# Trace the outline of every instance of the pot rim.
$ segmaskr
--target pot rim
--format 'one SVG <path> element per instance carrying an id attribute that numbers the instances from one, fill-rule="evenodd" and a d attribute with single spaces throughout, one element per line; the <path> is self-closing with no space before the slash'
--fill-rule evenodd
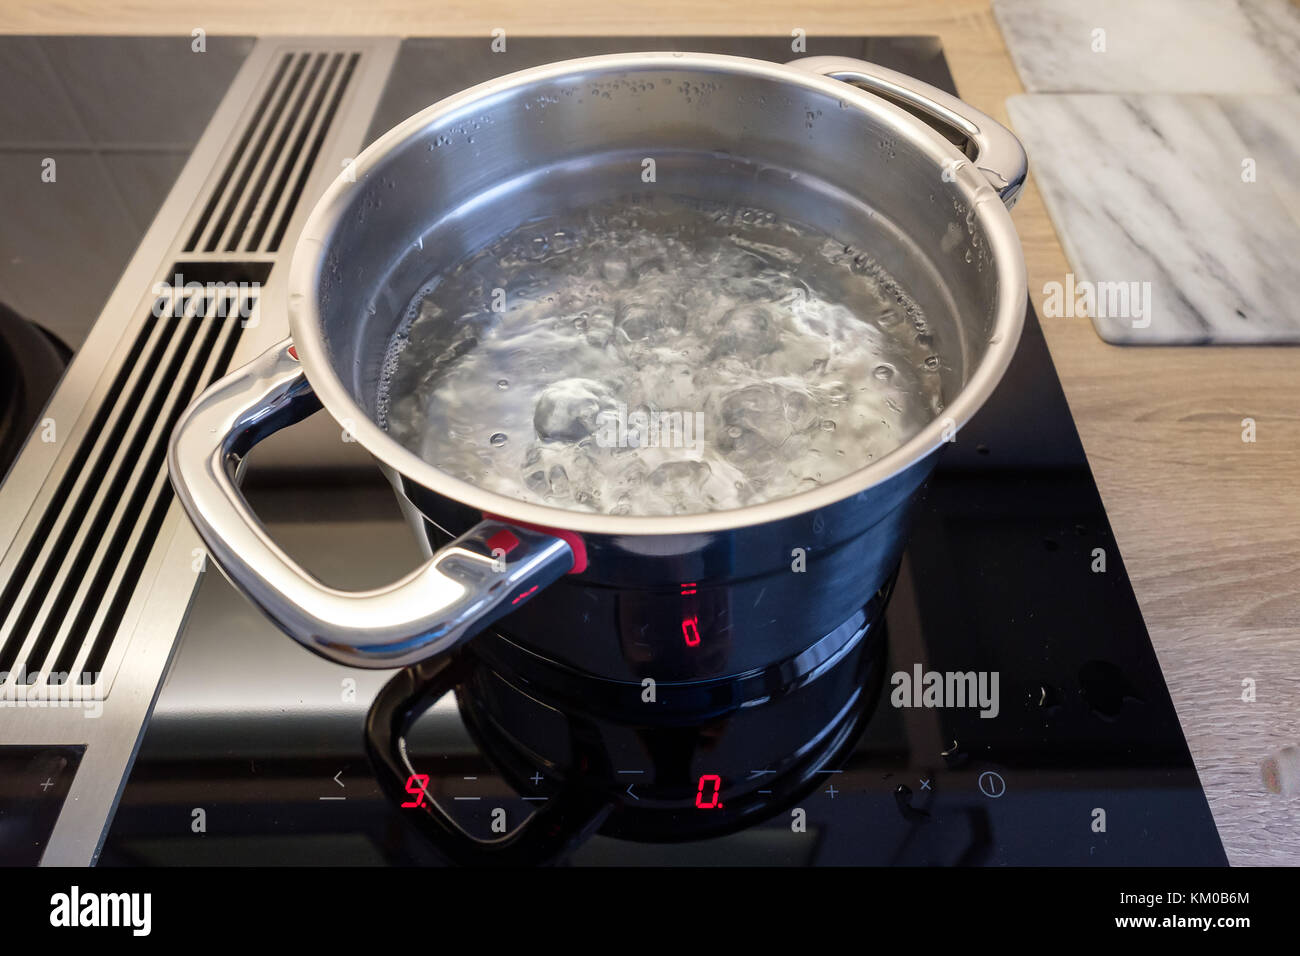
<path id="1" fill-rule="evenodd" d="M 527 502 L 480 488 L 448 475 L 396 441 L 364 412 L 335 372 L 327 354 L 316 297 L 329 238 L 348 209 L 353 182 L 345 170 L 330 183 L 306 221 L 291 260 L 288 283 L 289 326 L 297 355 L 322 406 L 337 421 L 351 421 L 350 434 L 380 463 L 430 491 L 509 521 L 604 535 L 655 535 L 708 533 L 768 523 L 822 509 L 870 490 L 928 457 L 945 443 L 945 429 L 959 430 L 984 403 L 1000 381 L 1019 342 L 1028 302 L 1026 270 L 1019 239 L 1008 211 L 992 186 L 958 148 L 927 124 L 884 99 L 842 81 L 788 65 L 728 55 L 669 52 L 637 52 L 570 59 L 520 71 L 479 84 L 429 106 L 382 135 L 353 161 L 354 181 L 361 182 L 399 146 L 445 116 L 531 83 L 632 69 L 690 69 L 741 74 L 799 86 L 837 98 L 891 128 L 933 159 L 936 174 L 947 166 L 986 233 L 997 278 L 996 313 L 987 349 L 972 375 L 942 413 L 911 438 L 864 468 L 807 491 L 735 509 L 667 516 L 617 515 L 580 511 Z"/>

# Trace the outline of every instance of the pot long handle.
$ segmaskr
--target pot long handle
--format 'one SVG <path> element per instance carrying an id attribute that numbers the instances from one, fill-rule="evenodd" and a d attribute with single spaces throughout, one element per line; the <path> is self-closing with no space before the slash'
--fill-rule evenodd
<path id="1" fill-rule="evenodd" d="M 565 541 L 547 534 L 487 519 L 435 553 L 426 563 L 396 583 L 372 590 L 349 592 L 329 587 L 309 574 L 272 541 L 238 489 L 239 468 L 250 450 L 263 438 L 316 412 L 320 407 L 288 339 L 209 387 L 184 413 L 172 436 L 167 463 L 178 496 L 213 558 L 232 582 L 290 636 L 319 655 L 346 665 L 369 668 L 402 667 L 443 654 L 572 569 L 574 553 Z"/>
<path id="2" fill-rule="evenodd" d="M 971 161 L 989 181 L 1008 209 L 1015 204 L 1027 173 L 1027 158 L 1021 142 L 1008 128 L 958 98 L 909 76 L 868 62 L 845 57 L 820 56 L 793 60 L 788 65 L 846 82 L 876 94 L 913 113 L 919 113 L 928 123 L 955 133 L 970 144 Z"/>

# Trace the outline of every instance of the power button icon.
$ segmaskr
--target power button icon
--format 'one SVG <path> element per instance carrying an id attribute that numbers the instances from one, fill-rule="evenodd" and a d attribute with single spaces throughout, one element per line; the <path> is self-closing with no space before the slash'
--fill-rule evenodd
<path id="1" fill-rule="evenodd" d="M 979 788 L 987 797 L 995 799 L 1000 797 L 1006 792 L 1006 784 L 1001 775 L 993 771 L 984 771 L 978 779 Z"/>

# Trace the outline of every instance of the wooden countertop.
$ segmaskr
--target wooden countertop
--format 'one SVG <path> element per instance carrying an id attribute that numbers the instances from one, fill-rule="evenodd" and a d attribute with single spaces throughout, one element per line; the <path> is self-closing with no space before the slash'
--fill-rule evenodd
<path id="1" fill-rule="evenodd" d="M 1300 740 L 1300 348 L 1117 348 L 1102 343 L 1086 318 L 1042 320 L 1048 342 L 1230 859 L 1235 863 L 1300 863 L 1300 799 L 1270 795 L 1261 784 L 1259 762 L 1285 745 Z M 796 27 L 821 35 L 938 35 L 963 98 L 1005 123 L 1005 99 L 1023 91 L 987 0 L 818 0 L 798 5 L 762 0 L 709 5 L 695 0 L 625 0 L 616 4 L 576 0 L 451 0 L 435 5 L 423 0 L 186 0 L 37 4 L 0 0 L 0 33 L 183 34 L 199 26 L 211 34 L 482 35 L 499 26 L 514 35 L 787 35 Z M 1030 171 L 1030 182 L 1013 215 L 1026 252 L 1032 297 L 1042 316 L 1043 284 L 1062 280 L 1069 268 Z M 1257 442 L 1242 442 L 1242 418 L 1257 422 Z M 1243 679 L 1255 680 L 1256 700 L 1242 701 Z"/>

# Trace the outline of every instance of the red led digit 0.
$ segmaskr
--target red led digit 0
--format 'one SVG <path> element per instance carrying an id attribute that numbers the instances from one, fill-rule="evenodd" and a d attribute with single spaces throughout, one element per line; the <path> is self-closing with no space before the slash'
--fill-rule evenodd
<path id="1" fill-rule="evenodd" d="M 417 808 L 423 806 L 425 794 L 429 779 L 429 775 L 415 774 L 409 777 L 406 783 L 405 790 L 417 798 L 412 801 L 403 802 L 400 806 L 404 808 Z"/>
<path id="2" fill-rule="evenodd" d="M 721 809 L 723 805 L 720 799 L 720 792 L 722 782 L 720 776 L 711 773 L 700 776 L 695 804 L 698 809 Z M 708 794 L 706 803 L 706 790 L 712 791 Z"/>
<path id="3" fill-rule="evenodd" d="M 698 629 L 698 617 L 687 618 L 682 621 L 682 631 L 685 642 L 687 646 L 695 647 L 700 644 L 700 635 Z"/>

